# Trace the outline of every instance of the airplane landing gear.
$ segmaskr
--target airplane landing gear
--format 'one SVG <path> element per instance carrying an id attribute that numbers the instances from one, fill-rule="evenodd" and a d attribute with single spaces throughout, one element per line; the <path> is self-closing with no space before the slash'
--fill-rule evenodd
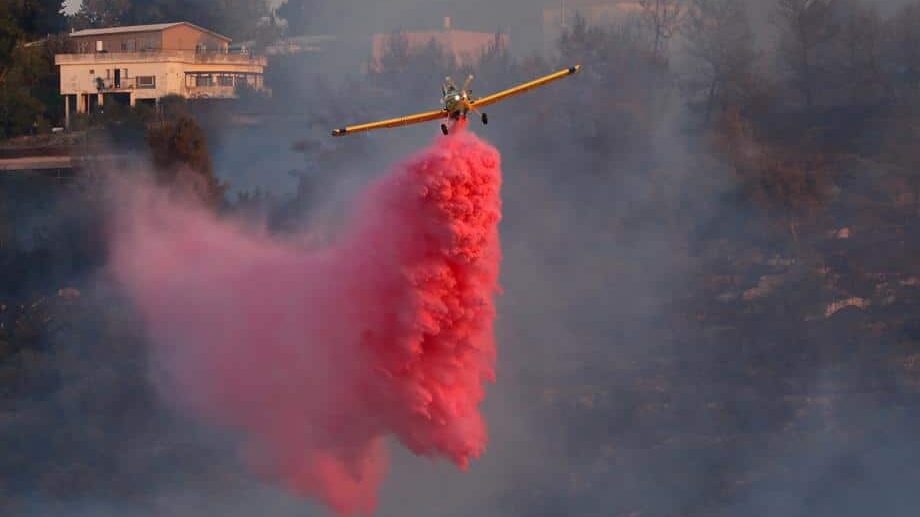
<path id="1" fill-rule="evenodd" d="M 481 116 L 481 120 L 483 125 L 487 125 L 488 123 L 488 117 L 487 113 L 482 113 Z"/>
<path id="2" fill-rule="evenodd" d="M 446 124 L 441 124 L 441 130 L 444 135 L 448 135 L 449 132 Z"/>

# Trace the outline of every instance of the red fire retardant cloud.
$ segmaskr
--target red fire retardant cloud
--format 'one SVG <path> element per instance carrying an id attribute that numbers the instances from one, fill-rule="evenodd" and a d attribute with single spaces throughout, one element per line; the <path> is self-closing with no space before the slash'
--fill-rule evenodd
<path id="1" fill-rule="evenodd" d="M 165 373 L 159 387 L 186 409 L 208 421 L 240 431 L 246 437 L 245 458 L 254 470 L 302 495 L 316 497 L 341 515 L 374 512 L 377 490 L 388 468 L 383 438 L 391 434 L 418 455 L 447 458 L 462 468 L 483 453 L 488 436 L 478 407 L 484 396 L 484 384 L 494 378 L 493 298 L 498 288 L 500 197 L 500 153 L 470 133 L 460 131 L 441 139 L 378 181 L 362 195 L 344 233 L 334 246 L 310 250 L 246 231 L 195 206 L 175 203 L 151 187 L 132 187 L 127 202 L 114 214 L 119 223 L 112 240 L 112 270 L 143 316 L 154 346 L 154 357 Z"/>

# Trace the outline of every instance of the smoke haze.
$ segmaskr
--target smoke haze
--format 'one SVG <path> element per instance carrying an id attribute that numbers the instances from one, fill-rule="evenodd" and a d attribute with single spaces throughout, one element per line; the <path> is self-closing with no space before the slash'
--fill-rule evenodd
<path id="1" fill-rule="evenodd" d="M 346 49 L 274 60 L 270 68 L 274 103 L 246 108 L 252 124 L 215 124 L 209 128 L 217 175 L 230 181 L 233 196 L 261 189 L 273 195 L 221 218 L 149 196 L 116 219 L 147 233 L 123 235 L 120 270 L 133 296 L 117 292 L 109 270 L 71 281 L 85 290 L 80 303 L 56 297 L 55 311 L 73 311 L 76 332 L 53 333 L 51 369 L 65 376 L 52 396 L 37 402 L 25 386 L 14 398 L 30 412 L 0 421 L 0 443 L 15 443 L 16 454 L 0 454 L 0 508 L 8 504 L 12 515 L 325 515 L 327 511 L 287 491 L 321 495 L 342 511 L 375 508 L 380 516 L 697 516 L 776 515 L 808 516 L 913 515 L 917 506 L 918 340 L 918 244 L 915 121 L 916 76 L 894 47 L 902 1 L 862 1 L 889 17 L 877 43 L 817 49 L 811 108 L 798 70 L 783 52 L 775 2 L 745 2 L 756 41 L 724 88 L 715 88 L 682 33 L 672 39 L 667 60 L 648 50 L 648 34 L 615 28 L 548 45 L 553 55 L 526 59 L 545 48 L 539 1 L 433 2 L 330 2 L 317 31 L 339 34 Z M 346 310 L 301 314 L 366 279 L 340 258 L 355 231 L 355 209 L 415 168 L 395 168 L 438 131 L 435 124 L 332 140 L 328 129 L 436 107 L 441 78 L 464 73 L 418 55 L 394 73 L 362 74 L 371 32 L 437 28 L 448 14 L 457 29 L 509 30 L 515 61 L 489 60 L 476 70 L 475 92 L 483 94 L 576 62 L 586 65 L 581 75 L 489 109 L 491 124 L 471 129 L 502 151 L 502 295 L 496 302 L 496 379 L 478 408 L 488 427 L 488 448 L 463 472 L 446 462 L 419 460 L 416 451 L 461 462 L 482 450 L 483 441 L 425 435 L 397 424 L 413 407 L 407 399 L 333 416 L 361 424 L 340 432 L 298 433 L 307 423 L 270 427 L 252 407 L 268 404 L 280 420 L 304 408 L 270 395 L 285 383 L 256 386 L 247 366 L 312 373 L 293 376 L 314 421 L 331 398 L 351 396 L 373 362 L 320 357 L 281 361 L 276 354 L 251 356 L 243 315 L 274 317 L 271 343 L 303 343 L 326 321 L 371 321 L 377 290 Z M 310 464 L 308 451 L 339 444 L 349 442 L 347 465 L 365 470 L 367 486 L 291 475 L 294 464 Z M 226 343 L 235 351 L 213 376 L 207 349 L 170 349 L 179 342 Z M 391 228 L 422 232 L 401 208 L 399 220 L 368 238 L 392 253 Z M 363 325 L 354 324 L 341 339 L 357 357 L 374 354 L 358 344 Z M 155 339 L 149 344 L 129 308 L 136 300 Z M 74 478 L 100 480 L 73 493 L 65 490 Z M 43 205 L 24 218 L 35 224 L 53 211 Z M 322 381 L 343 389 L 332 393 L 309 389 Z M 22 240 L 45 242 L 24 223 Z M 198 319 L 186 316 L 201 305 L 214 309 Z M 391 386 L 375 390 L 370 400 L 394 395 Z M 368 248 L 355 245 L 355 260 L 369 260 Z M 36 252 L 28 261 L 35 268 L 48 259 Z M 50 235 L 78 235 L 68 224 Z M 225 387 L 248 404 L 232 405 Z M 357 504 L 338 504 L 349 490 Z M 100 312 L 125 323 L 113 328 Z M 67 221 L 80 210 L 58 209 Z M 387 476 L 379 462 L 389 448 Z M 847 41 L 874 41 L 861 32 Z M 154 365 L 141 361 L 149 345 Z"/>

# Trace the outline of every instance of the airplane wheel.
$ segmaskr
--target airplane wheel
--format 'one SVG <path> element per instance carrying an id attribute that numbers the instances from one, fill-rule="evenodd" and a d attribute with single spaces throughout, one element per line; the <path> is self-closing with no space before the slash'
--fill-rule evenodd
<path id="1" fill-rule="evenodd" d="M 441 130 L 444 135 L 448 135 L 448 128 L 446 124 L 441 124 Z"/>
<path id="2" fill-rule="evenodd" d="M 483 124 L 486 125 L 488 124 L 488 117 L 487 113 L 482 113 L 481 119 Z"/>

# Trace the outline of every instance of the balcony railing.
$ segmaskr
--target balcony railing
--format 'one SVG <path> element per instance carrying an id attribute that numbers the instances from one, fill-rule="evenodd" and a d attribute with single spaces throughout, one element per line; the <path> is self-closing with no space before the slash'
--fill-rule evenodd
<path id="1" fill-rule="evenodd" d="M 262 56 L 255 56 L 247 51 L 239 52 L 209 52 L 190 50 L 146 50 L 148 51 L 80 53 L 58 54 L 54 57 L 57 65 L 68 64 L 109 63 L 129 61 L 133 62 L 142 61 L 152 62 L 163 61 L 179 61 L 187 63 L 206 64 L 224 64 L 257 65 L 265 66 L 267 60 Z"/>
<path id="2" fill-rule="evenodd" d="M 187 86 L 186 88 L 188 97 L 205 99 L 210 98 L 231 98 L 236 96 L 236 91 L 234 86 L 228 86 L 212 85 L 210 86 Z"/>
<path id="3" fill-rule="evenodd" d="M 117 84 L 113 78 L 96 78 L 96 88 L 100 91 L 116 91 L 138 89 L 152 89 L 156 88 L 155 79 L 149 76 L 144 76 L 140 77 L 121 77 Z"/>

